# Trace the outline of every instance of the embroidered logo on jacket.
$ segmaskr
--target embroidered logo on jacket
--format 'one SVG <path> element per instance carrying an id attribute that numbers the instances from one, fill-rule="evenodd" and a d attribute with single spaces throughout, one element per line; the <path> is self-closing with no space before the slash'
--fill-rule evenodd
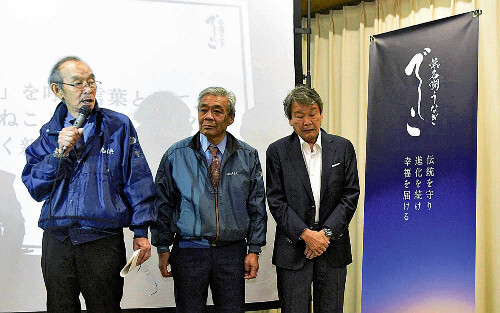
<path id="1" fill-rule="evenodd" d="M 234 172 L 229 172 L 228 171 L 227 176 L 234 176 L 238 175 L 238 172 L 232 171 Z"/>
<path id="2" fill-rule="evenodd" d="M 105 154 L 112 155 L 114 154 L 114 150 L 112 148 L 104 149 L 104 147 L 102 147 L 100 151 L 100 153 Z"/>

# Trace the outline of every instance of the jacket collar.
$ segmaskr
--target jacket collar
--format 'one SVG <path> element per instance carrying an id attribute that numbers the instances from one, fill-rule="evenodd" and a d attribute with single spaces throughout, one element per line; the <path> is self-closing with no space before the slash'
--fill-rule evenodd
<path id="1" fill-rule="evenodd" d="M 320 202 L 326 192 L 326 190 L 331 173 L 333 172 L 332 167 L 332 163 L 335 158 L 336 152 L 336 147 L 333 143 L 334 137 L 328 134 L 323 130 L 321 130 L 322 134 L 322 170 L 321 181 Z"/>
<path id="2" fill-rule="evenodd" d="M 301 180 L 303 185 L 311 199 L 314 199 L 310 182 L 309 175 L 308 175 L 301 149 L 299 137 L 294 131 L 288 138 L 289 142 L 288 156 L 297 171 L 297 175 Z M 322 169 L 321 182 L 320 201 L 325 193 L 325 189 L 331 172 L 331 165 L 327 160 L 332 160 L 335 154 L 335 147 L 331 144 L 333 141 L 333 137 L 327 133 L 322 129 L 320 129 L 321 134 L 322 154 Z"/>
<path id="3" fill-rule="evenodd" d="M 230 155 L 237 151 L 239 148 L 238 140 L 230 133 L 226 131 L 227 141 L 226 146 L 226 150 L 228 153 L 228 155 Z M 196 151 L 200 151 L 201 149 L 200 136 L 200 132 L 198 131 L 191 139 L 188 145 Z"/>
<path id="4" fill-rule="evenodd" d="M 42 126 L 41 132 L 44 133 L 51 134 L 58 133 L 64 126 L 64 121 L 68 113 L 67 106 L 62 100 L 57 106 L 54 113 L 49 122 Z M 102 116 L 102 111 L 99 107 L 97 101 L 88 120 L 95 121 L 98 114 Z"/>
<path id="5" fill-rule="evenodd" d="M 310 182 L 309 177 L 302 153 L 300 143 L 299 136 L 294 132 L 288 137 L 289 143 L 289 147 L 287 148 L 287 152 L 288 156 L 293 168 L 296 169 L 296 175 L 298 176 L 304 187 L 308 196 L 313 200 L 314 199 Z"/>

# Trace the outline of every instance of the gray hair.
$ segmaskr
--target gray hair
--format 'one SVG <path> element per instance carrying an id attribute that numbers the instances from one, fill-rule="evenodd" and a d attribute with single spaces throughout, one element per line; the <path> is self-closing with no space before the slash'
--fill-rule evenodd
<path id="1" fill-rule="evenodd" d="M 292 104 L 295 102 L 300 103 L 304 105 L 310 105 L 317 104 L 319 108 L 321 114 L 323 110 L 323 103 L 318 93 L 313 89 L 309 87 L 305 86 L 298 86 L 291 90 L 288 94 L 283 102 L 284 110 L 286 116 L 290 121 L 292 118 L 291 112 Z"/>
<path id="2" fill-rule="evenodd" d="M 52 68 L 48 79 L 49 86 L 53 83 L 54 83 L 58 84 L 59 88 L 63 87 L 61 74 L 60 72 L 60 68 L 62 64 L 68 61 L 74 61 L 83 62 L 79 57 L 75 56 L 66 56 L 58 61 Z"/>
<path id="3" fill-rule="evenodd" d="M 199 109 L 201 102 L 202 98 L 207 95 L 219 96 L 226 97 L 228 101 L 227 106 L 227 112 L 229 116 L 234 115 L 235 113 L 235 108 L 236 98 L 234 93 L 230 91 L 227 91 L 225 88 L 221 87 L 209 87 L 201 91 L 198 97 L 198 109 Z"/>

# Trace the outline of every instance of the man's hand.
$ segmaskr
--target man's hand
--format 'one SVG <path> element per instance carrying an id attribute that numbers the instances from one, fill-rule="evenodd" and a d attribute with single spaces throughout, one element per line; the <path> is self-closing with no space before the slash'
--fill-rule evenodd
<path id="1" fill-rule="evenodd" d="M 172 272 L 167 270 L 167 268 L 169 264 L 169 260 L 170 252 L 163 252 L 165 253 L 160 253 L 158 254 L 159 258 L 159 262 L 158 266 L 162 276 L 165 277 L 172 277 Z"/>
<path id="2" fill-rule="evenodd" d="M 306 246 L 304 253 L 304 255 L 305 255 L 307 259 L 313 259 L 313 258 L 318 256 L 322 254 L 318 254 L 314 252 L 308 247 Z"/>
<path id="3" fill-rule="evenodd" d="M 76 144 L 81 137 L 83 133 L 83 128 L 81 128 L 77 129 L 77 128 L 73 126 L 68 127 L 64 128 L 59 132 L 58 140 L 58 144 L 60 152 L 62 152 L 63 147 L 66 147 L 66 155 L 70 151 L 72 147 Z"/>
<path id="4" fill-rule="evenodd" d="M 258 259 L 258 255 L 255 253 L 248 253 L 244 261 L 245 273 L 244 278 L 247 279 L 253 279 L 257 277 L 257 273 L 259 268 Z"/>
<path id="5" fill-rule="evenodd" d="M 134 238 L 133 243 L 133 250 L 142 249 L 140 250 L 136 265 L 139 265 L 145 262 L 151 255 L 151 246 L 147 238 Z"/>
<path id="6" fill-rule="evenodd" d="M 312 258 L 320 255 L 325 252 L 329 245 L 329 238 L 325 236 L 324 231 L 314 231 L 309 229 L 305 229 L 302 234 L 301 237 L 306 244 L 306 248 L 304 253 L 308 259 L 312 259 Z"/>

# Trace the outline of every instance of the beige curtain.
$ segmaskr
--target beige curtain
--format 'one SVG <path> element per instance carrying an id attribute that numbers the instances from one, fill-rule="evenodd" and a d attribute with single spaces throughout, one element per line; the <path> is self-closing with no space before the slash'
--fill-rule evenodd
<path id="1" fill-rule="evenodd" d="M 500 120 L 500 1 L 494 0 L 379 0 L 342 8 L 323 15 L 316 15 L 312 22 L 311 65 L 312 85 L 321 95 L 325 104 L 323 126 L 329 132 L 343 136 L 351 140 L 357 151 L 360 181 L 362 188 L 359 206 L 350 227 L 354 258 L 354 262 L 349 266 L 344 308 L 344 312 L 361 312 L 361 285 L 362 279 L 364 182 L 366 151 L 366 131 L 369 36 L 477 9 L 484 10 L 480 20 L 479 51 L 479 82 L 477 200 L 476 301 L 476 312 L 500 312 L 500 228 L 494 228 L 500 221 L 500 166 L 498 161 L 500 142 L 500 133 L 497 121 Z M 304 35 L 303 50 L 305 71 L 305 50 L 306 44 Z"/>

